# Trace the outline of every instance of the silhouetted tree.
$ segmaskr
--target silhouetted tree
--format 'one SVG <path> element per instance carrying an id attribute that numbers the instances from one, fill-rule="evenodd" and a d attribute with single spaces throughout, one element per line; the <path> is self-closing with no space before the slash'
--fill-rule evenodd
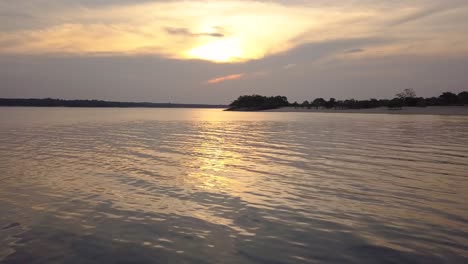
<path id="1" fill-rule="evenodd" d="M 338 100 L 335 105 L 335 109 L 343 109 L 344 107 L 344 101 L 340 100 Z"/>
<path id="2" fill-rule="evenodd" d="M 427 105 L 426 99 L 425 99 L 421 97 L 417 98 L 416 99 L 416 106 L 421 107 L 426 107 Z"/>
<path id="3" fill-rule="evenodd" d="M 326 103 L 326 100 L 322 98 L 316 98 L 318 99 L 314 99 L 311 104 L 311 105 L 317 109 L 320 107 L 324 107 Z"/>
<path id="4" fill-rule="evenodd" d="M 400 99 L 403 105 L 410 106 L 416 106 L 418 101 L 417 102 L 416 96 L 416 92 L 412 89 L 405 89 L 403 92 L 396 94 L 396 97 Z"/>
<path id="5" fill-rule="evenodd" d="M 458 96 L 456 94 L 449 92 L 444 92 L 443 94 L 439 96 L 439 100 L 440 99 L 442 104 L 447 105 L 452 105 L 456 104 L 458 100 Z"/>
<path id="6" fill-rule="evenodd" d="M 463 105 L 468 104 L 468 93 L 467 91 L 463 91 L 458 94 L 458 102 Z"/>
<path id="7" fill-rule="evenodd" d="M 424 100 L 426 105 L 429 106 L 433 106 L 440 105 L 440 101 L 438 97 L 430 97 L 432 98 L 427 98 Z"/>
<path id="8" fill-rule="evenodd" d="M 416 97 L 416 93 L 415 93 L 414 89 L 410 88 L 409 89 L 405 89 L 403 92 L 396 94 L 396 98 L 397 97 L 401 99 Z"/>
<path id="9" fill-rule="evenodd" d="M 356 108 L 356 100 L 354 99 L 348 99 L 343 102 L 343 107 L 345 108 L 349 108 L 351 109 Z"/>
<path id="10" fill-rule="evenodd" d="M 329 109 L 330 108 L 331 108 L 335 107 L 336 103 L 336 99 L 334 98 L 330 98 L 328 102 L 325 103 L 325 107 Z"/>
<path id="11" fill-rule="evenodd" d="M 395 98 L 391 100 L 390 101 L 388 105 L 389 108 L 396 109 L 401 109 L 402 105 L 403 105 L 402 101 L 403 100 L 399 98 Z"/>

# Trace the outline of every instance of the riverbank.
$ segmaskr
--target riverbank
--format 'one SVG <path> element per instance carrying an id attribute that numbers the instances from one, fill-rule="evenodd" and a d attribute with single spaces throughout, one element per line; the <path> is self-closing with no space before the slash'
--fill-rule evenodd
<path id="1" fill-rule="evenodd" d="M 275 109 L 267 110 L 262 111 L 264 112 L 305 112 L 328 113 L 358 113 L 381 114 L 398 114 L 421 115 L 468 115 L 468 106 L 431 106 L 429 107 L 405 107 L 397 110 L 384 107 L 365 109 L 320 109 L 310 108 L 312 109 L 297 107 L 286 107 Z"/>

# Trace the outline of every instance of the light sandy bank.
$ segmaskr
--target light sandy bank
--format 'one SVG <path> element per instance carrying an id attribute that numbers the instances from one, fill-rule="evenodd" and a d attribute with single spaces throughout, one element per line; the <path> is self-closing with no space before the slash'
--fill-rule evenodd
<path id="1" fill-rule="evenodd" d="M 304 112 L 327 113 L 363 113 L 386 114 L 403 114 L 426 115 L 468 115 L 468 106 L 432 106 L 430 107 L 404 107 L 399 110 L 391 110 L 387 107 L 383 107 L 370 109 L 318 109 L 312 108 L 310 109 L 298 107 L 297 108 L 291 107 L 285 107 L 277 109 L 265 110 L 265 112 Z"/>

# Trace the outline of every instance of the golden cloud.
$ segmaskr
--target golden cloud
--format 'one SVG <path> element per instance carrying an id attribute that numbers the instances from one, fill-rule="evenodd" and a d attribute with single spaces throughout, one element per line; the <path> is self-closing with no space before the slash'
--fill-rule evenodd
<path id="1" fill-rule="evenodd" d="M 233 80 L 242 78 L 245 75 L 243 74 L 232 74 L 230 75 L 219 77 L 214 78 L 207 81 L 208 84 L 215 84 L 223 82 L 230 80 Z"/>
<path id="2" fill-rule="evenodd" d="M 0 36 L 0 54 L 45 54 L 49 53 L 94 55 L 99 54 L 150 54 L 176 59 L 199 59 L 217 62 L 242 62 L 284 52 L 306 43 L 355 38 L 384 37 L 389 38 L 399 36 L 404 33 L 405 37 L 416 40 L 423 35 L 425 39 L 441 38 L 445 41 L 440 48 L 440 40 L 436 49 L 449 50 L 444 32 L 427 31 L 427 26 L 418 25 L 401 30 L 402 22 L 394 23 L 394 21 L 412 22 L 417 17 L 413 14 L 424 14 L 423 7 L 408 5 L 390 10 L 379 8 L 364 8 L 360 6 L 317 6 L 282 5 L 271 2 L 239 1 L 172 1 L 119 6 L 103 6 L 90 9 L 83 8 L 49 14 L 52 26 L 39 29 L 3 32 Z M 450 31 L 456 37 L 460 47 L 466 46 L 467 38 Z M 384 52 L 396 50 L 403 44 L 397 43 L 394 47 L 384 47 Z M 414 48 L 414 52 L 420 52 L 421 48 Z M 361 52 L 359 56 L 372 53 Z M 436 41 L 427 41 L 428 45 Z M 424 50 L 433 50 L 426 46 Z"/>

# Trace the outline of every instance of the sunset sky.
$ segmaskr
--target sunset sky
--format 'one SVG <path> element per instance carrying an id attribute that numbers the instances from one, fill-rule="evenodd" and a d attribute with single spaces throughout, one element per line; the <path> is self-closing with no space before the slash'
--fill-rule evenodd
<path id="1" fill-rule="evenodd" d="M 354 98 L 358 99 L 391 97 L 404 88 L 413 88 L 419 96 L 435 96 L 444 91 L 459 92 L 468 88 L 468 1 L 464 0 L 359 0 L 322 0 L 230 1 L 70 0 L 0 0 L 0 97 L 54 98 L 193 103 L 228 103 L 241 94 L 285 95 L 292 101 L 310 99 L 317 97 Z"/>

